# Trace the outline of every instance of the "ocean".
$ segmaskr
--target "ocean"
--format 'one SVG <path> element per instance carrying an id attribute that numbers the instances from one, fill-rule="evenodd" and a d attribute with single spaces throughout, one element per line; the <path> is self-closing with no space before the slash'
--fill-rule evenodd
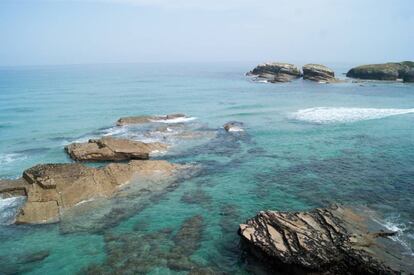
<path id="1" fill-rule="evenodd" d="M 186 64 L 160 63 L 156 64 L 113 64 L 0 68 L 0 179 L 19 178 L 24 170 L 37 164 L 71 162 L 63 150 L 65 145 L 101 136 L 127 137 L 147 141 L 165 141 L 173 147 L 168 153 L 155 157 L 179 163 L 188 163 L 200 166 L 201 172 L 177 182 L 176 186 L 143 202 L 123 201 L 129 213 L 107 215 L 108 223 L 99 229 L 88 227 L 79 230 L 57 224 L 35 226 L 10 224 L 23 198 L 0 199 L 0 274 L 81 274 L 104 266 L 109 273 L 122 263 L 130 273 L 165 274 L 185 274 L 189 259 L 200 267 L 235 274 L 257 273 L 244 259 L 239 246 L 238 225 L 262 210 L 305 210 L 337 203 L 375 211 L 375 219 L 387 229 L 399 231 L 393 240 L 403 248 L 403 255 L 414 261 L 414 85 L 397 82 L 348 82 L 332 84 L 320 84 L 302 80 L 276 84 L 256 82 L 244 74 L 257 64 L 251 63 L 190 63 Z M 191 119 L 174 122 L 203 133 L 203 139 L 184 140 L 174 133 L 179 127 L 171 129 L 171 136 L 162 135 L 151 129 L 115 127 L 116 120 L 122 116 L 167 114 L 185 112 Z M 186 259 L 178 259 L 173 265 L 170 260 L 184 223 L 193 243 Z M 228 121 L 243 122 L 245 131 L 229 138 L 221 127 Z M 355 64 L 326 64 L 334 69 L 339 77 Z"/>

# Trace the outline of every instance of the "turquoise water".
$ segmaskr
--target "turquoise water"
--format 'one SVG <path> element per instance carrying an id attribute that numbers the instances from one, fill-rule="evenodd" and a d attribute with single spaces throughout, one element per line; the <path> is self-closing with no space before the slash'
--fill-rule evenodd
<path id="1" fill-rule="evenodd" d="M 166 274 L 186 274 L 188 270 L 171 265 L 171 258 L 178 248 L 193 265 L 231 273 L 255 273 L 254 268 L 241 259 L 237 233 L 238 225 L 262 209 L 301 210 L 336 202 L 366 207 L 379 213 L 379 222 L 400 232 L 394 241 L 403 246 L 405 255 L 413 258 L 414 236 L 414 105 L 414 85 L 399 83 L 344 83 L 324 85 L 300 80 L 284 84 L 256 83 L 243 75 L 255 64 L 131 64 L 127 65 L 96 65 L 41 67 L 0 68 L 0 178 L 17 178 L 22 171 L 38 163 L 69 162 L 62 147 L 71 142 L 105 134 L 120 134 L 114 123 L 121 116 L 148 114 L 184 113 L 196 118 L 185 127 L 215 134 L 198 141 L 169 140 L 176 145 L 168 155 L 159 157 L 175 162 L 201 165 L 201 171 L 196 176 L 178 181 L 176 187 L 154 197 L 144 204 L 134 203 L 127 215 L 109 221 L 107 226 L 98 230 L 66 231 L 59 225 L 35 226 L 0 225 L 0 274 L 71 274 L 102 271 L 99 266 L 109 272 L 121 271 L 133 273 Z M 246 132 L 227 134 L 219 129 L 227 121 L 242 121 Z M 189 231 L 191 247 L 182 244 L 179 235 L 184 224 Z M 0 200 L 0 219 L 10 211 L 11 201 Z M 354 64 L 346 66 L 333 66 L 339 76 Z M 33 260 L 30 256 L 43 254 L 48 256 Z"/>

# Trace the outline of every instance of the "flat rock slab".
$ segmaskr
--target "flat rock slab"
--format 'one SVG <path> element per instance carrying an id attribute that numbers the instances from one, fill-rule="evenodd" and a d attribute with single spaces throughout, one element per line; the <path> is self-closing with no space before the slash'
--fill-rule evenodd
<path id="1" fill-rule="evenodd" d="M 137 116 L 123 117 L 118 120 L 116 124 L 119 126 L 122 126 L 132 124 L 142 124 L 154 122 L 159 122 L 166 121 L 179 118 L 184 118 L 188 117 L 184 114 L 169 114 L 167 115 L 163 115 L 147 116 L 149 115 Z"/>
<path id="2" fill-rule="evenodd" d="M 176 171 L 184 167 L 184 166 L 160 160 L 134 160 L 127 163 L 112 163 L 106 166 L 99 168 L 90 167 L 76 163 L 66 164 L 46 164 L 38 165 L 24 171 L 22 179 L 12 181 L 1 181 L 2 187 L 0 191 L 7 192 L 12 188 L 22 188 L 27 198 L 26 202 L 19 213 L 16 218 L 16 223 L 31 223 L 33 224 L 57 222 L 65 210 L 75 206 L 81 202 L 101 197 L 107 198 L 113 195 L 117 192 L 119 187 L 132 181 L 138 179 L 156 178 L 157 179 L 149 183 L 154 186 L 164 178 L 172 177 Z M 145 184 L 142 188 L 149 189 Z M 8 183 L 10 188 L 5 188 Z"/>
<path id="3" fill-rule="evenodd" d="M 66 151 L 72 159 L 79 161 L 116 161 L 136 159 L 149 159 L 151 153 L 167 150 L 167 145 L 158 142 L 152 143 L 147 143 L 125 139 L 121 139 L 109 137 L 104 137 L 100 139 L 92 139 L 85 143 L 74 143 L 65 147 Z"/>
<path id="4" fill-rule="evenodd" d="M 399 274 L 398 272 L 384 263 L 384 259 L 379 257 L 380 253 L 376 253 L 376 238 L 383 237 L 394 234 L 393 232 L 368 233 L 363 226 L 364 222 L 363 218 L 349 209 L 337 206 L 331 208 L 317 209 L 307 212 L 294 212 L 262 211 L 244 224 L 240 224 L 239 233 L 245 248 L 269 266 L 278 271 L 283 271 L 290 274 Z"/>

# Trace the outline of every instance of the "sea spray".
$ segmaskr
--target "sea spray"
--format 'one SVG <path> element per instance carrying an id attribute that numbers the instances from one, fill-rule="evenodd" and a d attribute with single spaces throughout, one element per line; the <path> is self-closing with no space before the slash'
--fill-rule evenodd
<path id="1" fill-rule="evenodd" d="M 17 197 L 5 198 L 0 198 L 0 225 L 5 225 L 13 223 L 18 210 L 23 204 L 26 199 L 25 197 L 21 196 Z"/>

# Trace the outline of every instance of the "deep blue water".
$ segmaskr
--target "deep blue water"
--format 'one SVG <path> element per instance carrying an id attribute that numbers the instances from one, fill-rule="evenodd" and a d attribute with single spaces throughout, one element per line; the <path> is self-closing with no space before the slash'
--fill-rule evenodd
<path id="1" fill-rule="evenodd" d="M 283 84 L 256 83 L 243 74 L 255 64 L 126 64 L 122 65 L 94 65 L 0 68 L 0 178 L 17 178 L 23 170 L 39 163 L 70 162 L 62 148 L 68 143 L 103 135 L 132 135 L 114 126 L 115 121 L 122 116 L 148 114 L 184 113 L 196 119 L 188 123 L 190 129 L 198 129 L 218 136 L 197 141 L 168 140 L 175 146 L 164 158 L 174 162 L 200 164 L 203 170 L 197 176 L 180 181 L 177 187 L 138 207 L 130 209 L 132 213 L 100 231 L 65 232 L 59 225 L 35 226 L 0 225 L 0 273 L 61 274 L 77 274 L 94 264 L 107 266 L 111 259 L 119 260 L 114 252 L 124 253 L 136 260 L 128 266 L 140 265 L 147 274 L 187 273 L 169 267 L 164 253 L 174 246 L 174 236 L 188 218 L 197 217 L 202 220 L 202 228 L 197 227 L 197 246 L 189 257 L 199 265 L 234 273 L 254 273 L 239 257 L 237 225 L 261 210 L 303 210 L 336 202 L 359 207 L 367 207 L 377 212 L 379 221 L 386 226 L 401 231 L 395 241 L 404 246 L 406 255 L 413 255 L 414 239 L 414 88 L 413 84 L 372 82 L 358 83 L 319 84 L 301 80 Z M 225 122 L 235 120 L 245 123 L 245 133 L 235 138 L 228 138 L 219 130 Z M 15 200 L 0 200 L 0 220 L 5 220 Z M 22 261 L 28 254 L 46 251 L 49 256 L 40 261 Z M 337 74 L 340 78 L 351 65 L 341 66 L 333 64 Z M 134 138 L 144 139 L 137 129 Z M 120 236 L 126 237 L 129 246 L 123 243 Z M 189 202 L 186 197 L 197 198 Z M 111 242 L 110 236 L 118 236 Z"/>

